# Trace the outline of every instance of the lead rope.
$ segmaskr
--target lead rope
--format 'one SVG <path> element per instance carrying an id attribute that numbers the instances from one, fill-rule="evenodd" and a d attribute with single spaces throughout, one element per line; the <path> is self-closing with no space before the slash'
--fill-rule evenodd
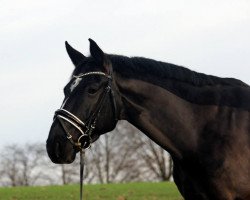
<path id="1" fill-rule="evenodd" d="M 84 164 L 85 151 L 86 150 L 82 149 L 80 151 L 80 200 L 83 200 L 83 178 L 84 166 L 85 162 Z"/>

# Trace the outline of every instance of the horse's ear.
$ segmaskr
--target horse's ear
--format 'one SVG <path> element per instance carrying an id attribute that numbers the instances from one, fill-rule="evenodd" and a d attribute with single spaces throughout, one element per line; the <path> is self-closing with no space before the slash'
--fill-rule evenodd
<path id="1" fill-rule="evenodd" d="M 85 59 L 85 56 L 81 53 L 79 52 L 69 45 L 67 41 L 65 41 L 65 44 L 67 52 L 71 60 L 75 66 L 76 66 Z"/>
<path id="2" fill-rule="evenodd" d="M 94 40 L 93 40 L 89 38 L 90 46 L 90 52 L 92 57 L 99 63 L 103 66 L 106 73 L 110 74 L 112 70 L 112 68 L 111 61 L 109 60 L 107 56 L 101 49 Z"/>

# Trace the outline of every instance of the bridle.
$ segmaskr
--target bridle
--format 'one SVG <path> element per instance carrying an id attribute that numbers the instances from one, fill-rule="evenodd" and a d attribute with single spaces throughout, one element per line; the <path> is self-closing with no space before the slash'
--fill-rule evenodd
<path id="1" fill-rule="evenodd" d="M 95 129 L 97 120 L 99 116 L 100 112 L 104 105 L 105 100 L 110 92 L 112 97 L 113 98 L 111 98 L 113 102 L 114 114 L 116 117 L 117 109 L 117 108 L 113 90 L 111 89 L 112 87 L 112 74 L 107 74 L 103 72 L 97 71 L 92 71 L 94 72 L 89 72 L 82 74 L 77 75 L 73 75 L 73 78 L 83 78 L 87 76 L 91 76 L 95 75 L 102 76 L 106 77 L 108 80 L 107 86 L 106 86 L 93 111 L 87 119 L 87 120 L 83 121 L 78 117 L 69 111 L 64 108 L 65 102 L 66 104 L 67 99 L 66 99 L 61 108 L 56 111 L 54 116 L 54 120 L 58 119 L 65 132 L 67 137 L 73 146 L 77 148 L 78 150 L 85 149 L 89 148 L 91 144 L 92 138 L 91 138 L 93 130 Z M 72 136 L 68 130 L 65 124 L 65 122 L 69 123 L 70 124 L 80 132 L 80 135 L 75 143 Z"/>
<path id="2" fill-rule="evenodd" d="M 111 98 L 113 102 L 113 110 L 116 122 L 117 120 L 117 107 L 114 95 L 112 88 L 112 73 L 107 74 L 103 72 L 99 71 L 93 71 L 91 72 L 84 73 L 77 75 L 73 75 L 73 78 L 81 79 L 87 76 L 91 76 L 96 75 L 106 77 L 108 80 L 107 86 L 105 88 L 102 94 L 98 100 L 96 106 L 93 111 L 87 119 L 87 120 L 83 121 L 78 117 L 69 111 L 64 108 L 64 106 L 66 103 L 67 99 L 65 100 L 60 109 L 56 111 L 54 116 L 54 120 L 58 119 L 65 133 L 67 138 L 76 149 L 80 151 L 80 200 L 82 200 L 83 196 L 83 178 L 84 162 L 84 158 L 85 152 L 84 150 L 90 147 L 92 142 L 92 133 L 96 127 L 96 123 L 99 116 L 100 112 L 104 105 L 106 99 L 109 93 L 111 94 Z M 75 143 L 72 136 L 68 130 L 67 125 L 66 127 L 65 122 L 70 124 L 80 132 L 80 135 Z"/>

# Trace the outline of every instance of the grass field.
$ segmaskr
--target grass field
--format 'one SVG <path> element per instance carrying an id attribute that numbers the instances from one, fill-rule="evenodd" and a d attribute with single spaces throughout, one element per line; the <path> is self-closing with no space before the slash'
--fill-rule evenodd
<path id="1" fill-rule="evenodd" d="M 94 185 L 84 185 L 84 200 L 182 200 L 181 196 L 178 191 L 174 183 L 168 182 L 164 182 L 162 183 L 139 183 L 117 184 L 106 184 L 102 185 L 98 184 Z M 75 200 L 79 199 L 79 185 L 69 185 L 67 186 L 56 186 L 34 187 L 27 187 L 5 188 L 0 188 L 0 200 L 65 200 Z"/>

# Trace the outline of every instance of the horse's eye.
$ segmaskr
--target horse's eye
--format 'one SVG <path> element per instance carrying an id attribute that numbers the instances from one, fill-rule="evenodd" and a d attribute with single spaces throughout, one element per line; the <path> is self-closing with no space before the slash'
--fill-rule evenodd
<path id="1" fill-rule="evenodd" d="M 96 93 L 98 89 L 96 88 L 89 88 L 88 91 L 89 94 L 95 94 Z"/>

